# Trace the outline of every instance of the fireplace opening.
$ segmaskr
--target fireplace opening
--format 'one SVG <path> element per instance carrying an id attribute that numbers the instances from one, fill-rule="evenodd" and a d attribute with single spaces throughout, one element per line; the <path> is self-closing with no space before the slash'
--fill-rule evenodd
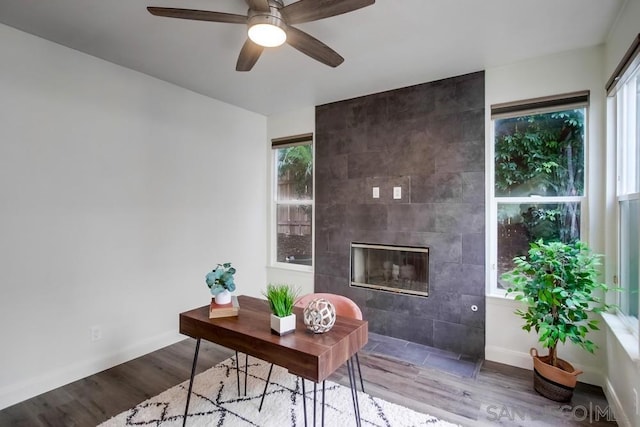
<path id="1" fill-rule="evenodd" d="M 429 275 L 429 248 L 403 246 L 357 243 L 353 242 L 351 246 L 351 286 L 377 289 L 384 291 L 428 297 L 429 293 L 428 279 Z"/>

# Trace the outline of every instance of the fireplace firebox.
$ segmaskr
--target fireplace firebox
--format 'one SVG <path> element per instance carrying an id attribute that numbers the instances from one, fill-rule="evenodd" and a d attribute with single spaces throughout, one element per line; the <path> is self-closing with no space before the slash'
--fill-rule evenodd
<path id="1" fill-rule="evenodd" d="M 397 293 L 402 293 L 425 297 L 429 296 L 429 248 L 361 243 L 352 242 L 351 247 L 351 286 L 368 288 Z"/>

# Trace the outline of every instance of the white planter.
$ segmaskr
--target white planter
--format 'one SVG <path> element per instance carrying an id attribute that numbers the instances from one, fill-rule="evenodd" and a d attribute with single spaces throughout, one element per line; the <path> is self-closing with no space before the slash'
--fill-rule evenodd
<path id="1" fill-rule="evenodd" d="M 227 290 L 226 289 L 216 295 L 215 296 L 215 302 L 220 305 L 229 304 L 231 301 L 231 293 Z"/>
<path id="2" fill-rule="evenodd" d="M 279 317 L 271 313 L 270 319 L 270 323 L 272 332 L 278 335 L 283 335 L 294 332 L 296 328 L 296 315 L 294 314 L 284 317 Z"/>

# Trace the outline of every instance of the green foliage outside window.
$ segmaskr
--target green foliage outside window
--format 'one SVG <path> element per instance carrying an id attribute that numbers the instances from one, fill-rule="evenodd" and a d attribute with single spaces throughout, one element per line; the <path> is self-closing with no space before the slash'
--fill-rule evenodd
<path id="1" fill-rule="evenodd" d="M 582 195 L 584 170 L 584 109 L 579 109 L 553 113 L 531 115 L 500 120 L 496 122 L 496 141 L 495 148 L 496 174 L 495 178 L 496 196 L 528 196 L 532 195 L 551 196 L 573 196 Z"/>
<path id="2" fill-rule="evenodd" d="M 311 144 L 293 146 L 278 150 L 278 172 L 279 178 L 283 178 L 288 174 L 290 179 L 294 184 L 294 191 L 299 199 L 307 198 L 309 194 L 311 194 L 313 182 L 313 156 Z"/>
<path id="3" fill-rule="evenodd" d="M 520 197 L 537 196 L 546 197 L 569 196 L 582 196 L 584 189 L 584 129 L 585 109 L 576 109 L 495 120 L 495 197 Z M 538 205 L 528 204 L 527 208 L 520 213 L 520 221 L 525 228 L 530 242 L 541 238 L 545 240 L 576 241 L 579 237 L 579 203 L 559 203 L 552 205 L 547 203 Z"/>

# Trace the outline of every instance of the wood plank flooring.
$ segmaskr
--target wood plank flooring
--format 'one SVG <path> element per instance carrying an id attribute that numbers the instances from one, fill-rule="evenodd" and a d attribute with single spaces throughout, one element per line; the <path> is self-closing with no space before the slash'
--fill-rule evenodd
<path id="1" fill-rule="evenodd" d="M 615 422 L 607 421 L 607 403 L 600 388 L 582 384 L 576 390 L 571 407 L 545 399 L 533 391 L 530 371 L 490 362 L 485 362 L 475 378 L 463 378 L 436 369 L 415 365 L 388 357 L 360 352 L 360 360 L 367 393 L 404 406 L 465 426 L 614 426 Z M 54 390 L 0 411 L 0 426 L 23 426 L 27 427 L 52 426 L 94 426 L 189 378 L 195 342 L 191 338 L 180 342 L 142 357 Z M 233 351 L 202 341 L 198 365 L 198 373 L 233 355 Z M 348 386 L 346 370 L 342 368 L 330 379 Z"/>

